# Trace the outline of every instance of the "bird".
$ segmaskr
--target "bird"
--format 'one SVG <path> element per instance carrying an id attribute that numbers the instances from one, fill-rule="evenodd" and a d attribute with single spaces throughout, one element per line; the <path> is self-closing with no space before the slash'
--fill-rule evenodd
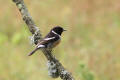
<path id="1" fill-rule="evenodd" d="M 47 35 L 41 40 L 40 40 L 36 46 L 36 47 L 33 51 L 28 54 L 28 56 L 30 56 L 34 54 L 37 50 L 44 48 L 47 50 L 52 51 L 52 49 L 58 45 L 61 41 L 61 34 L 65 31 L 67 31 L 60 26 L 55 26 L 57 27 L 53 27 Z"/>

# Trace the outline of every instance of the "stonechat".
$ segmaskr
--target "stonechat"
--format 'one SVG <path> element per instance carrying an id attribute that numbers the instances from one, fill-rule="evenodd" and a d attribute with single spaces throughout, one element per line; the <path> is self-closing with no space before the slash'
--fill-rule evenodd
<path id="1" fill-rule="evenodd" d="M 36 48 L 31 52 L 30 52 L 28 56 L 30 56 L 35 53 L 38 49 L 45 48 L 48 50 L 52 51 L 52 49 L 58 45 L 60 43 L 61 39 L 61 35 L 63 31 L 67 31 L 65 30 L 61 27 L 59 26 L 55 26 L 57 27 L 52 28 L 48 34 L 41 40 L 40 40 L 36 46 Z"/>

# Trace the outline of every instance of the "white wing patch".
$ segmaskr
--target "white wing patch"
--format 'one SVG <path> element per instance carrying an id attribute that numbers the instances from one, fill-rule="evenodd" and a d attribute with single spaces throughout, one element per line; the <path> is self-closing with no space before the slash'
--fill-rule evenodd
<path id="1" fill-rule="evenodd" d="M 50 38 L 46 38 L 43 40 L 50 40 L 55 38 L 56 37 L 52 37 Z"/>
<path id="2" fill-rule="evenodd" d="M 46 46 L 44 45 L 38 45 L 37 48 L 44 48 Z"/>

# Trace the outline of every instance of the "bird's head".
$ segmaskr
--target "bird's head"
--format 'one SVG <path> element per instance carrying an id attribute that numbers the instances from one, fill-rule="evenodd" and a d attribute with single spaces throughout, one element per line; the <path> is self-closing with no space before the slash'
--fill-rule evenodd
<path id="1" fill-rule="evenodd" d="M 61 35 L 63 31 L 67 31 L 65 30 L 61 27 L 59 26 L 57 26 L 55 27 L 51 30 L 60 35 Z"/>

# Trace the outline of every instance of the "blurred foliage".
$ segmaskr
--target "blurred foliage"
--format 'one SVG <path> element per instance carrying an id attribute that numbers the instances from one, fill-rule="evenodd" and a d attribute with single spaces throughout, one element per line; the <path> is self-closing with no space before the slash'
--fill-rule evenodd
<path id="1" fill-rule="evenodd" d="M 89 71 L 89 70 L 83 62 L 81 62 L 83 63 L 79 62 L 79 67 L 77 71 L 78 72 L 81 79 L 84 80 L 95 80 L 94 77 L 93 73 Z"/>
<path id="2" fill-rule="evenodd" d="M 15 33 L 13 36 L 11 42 L 12 40 L 12 44 L 19 44 L 21 41 L 22 37 L 23 37 L 21 33 Z"/>
<path id="3" fill-rule="evenodd" d="M 51 28 L 57 25 L 59 25 L 67 29 L 67 32 L 63 33 L 62 37 L 62 41 L 60 45 L 54 49 L 54 54 L 60 61 L 65 67 L 69 71 L 71 72 L 76 79 L 77 80 L 120 80 L 120 36 L 119 38 L 120 32 L 120 5 L 119 7 L 120 0 L 25 0 L 25 2 L 28 8 L 30 13 L 35 21 L 35 22 L 40 29 L 42 33 L 43 37 L 44 36 L 48 33 Z M 31 35 L 26 25 L 23 21 L 19 12 L 16 6 L 12 1 L 13 0 L 0 0 L 0 80 L 54 80 L 48 76 L 47 72 L 46 61 L 47 61 L 44 55 L 39 51 L 31 57 L 27 57 L 28 53 L 32 51 L 34 47 L 29 42 L 29 38 Z M 59 78 L 55 80 L 62 80 Z"/>
<path id="4" fill-rule="evenodd" d="M 2 33 L 0 33 L 0 38 L 1 36 L 0 41 L 0 45 L 1 45 L 8 41 L 8 36 Z"/>

